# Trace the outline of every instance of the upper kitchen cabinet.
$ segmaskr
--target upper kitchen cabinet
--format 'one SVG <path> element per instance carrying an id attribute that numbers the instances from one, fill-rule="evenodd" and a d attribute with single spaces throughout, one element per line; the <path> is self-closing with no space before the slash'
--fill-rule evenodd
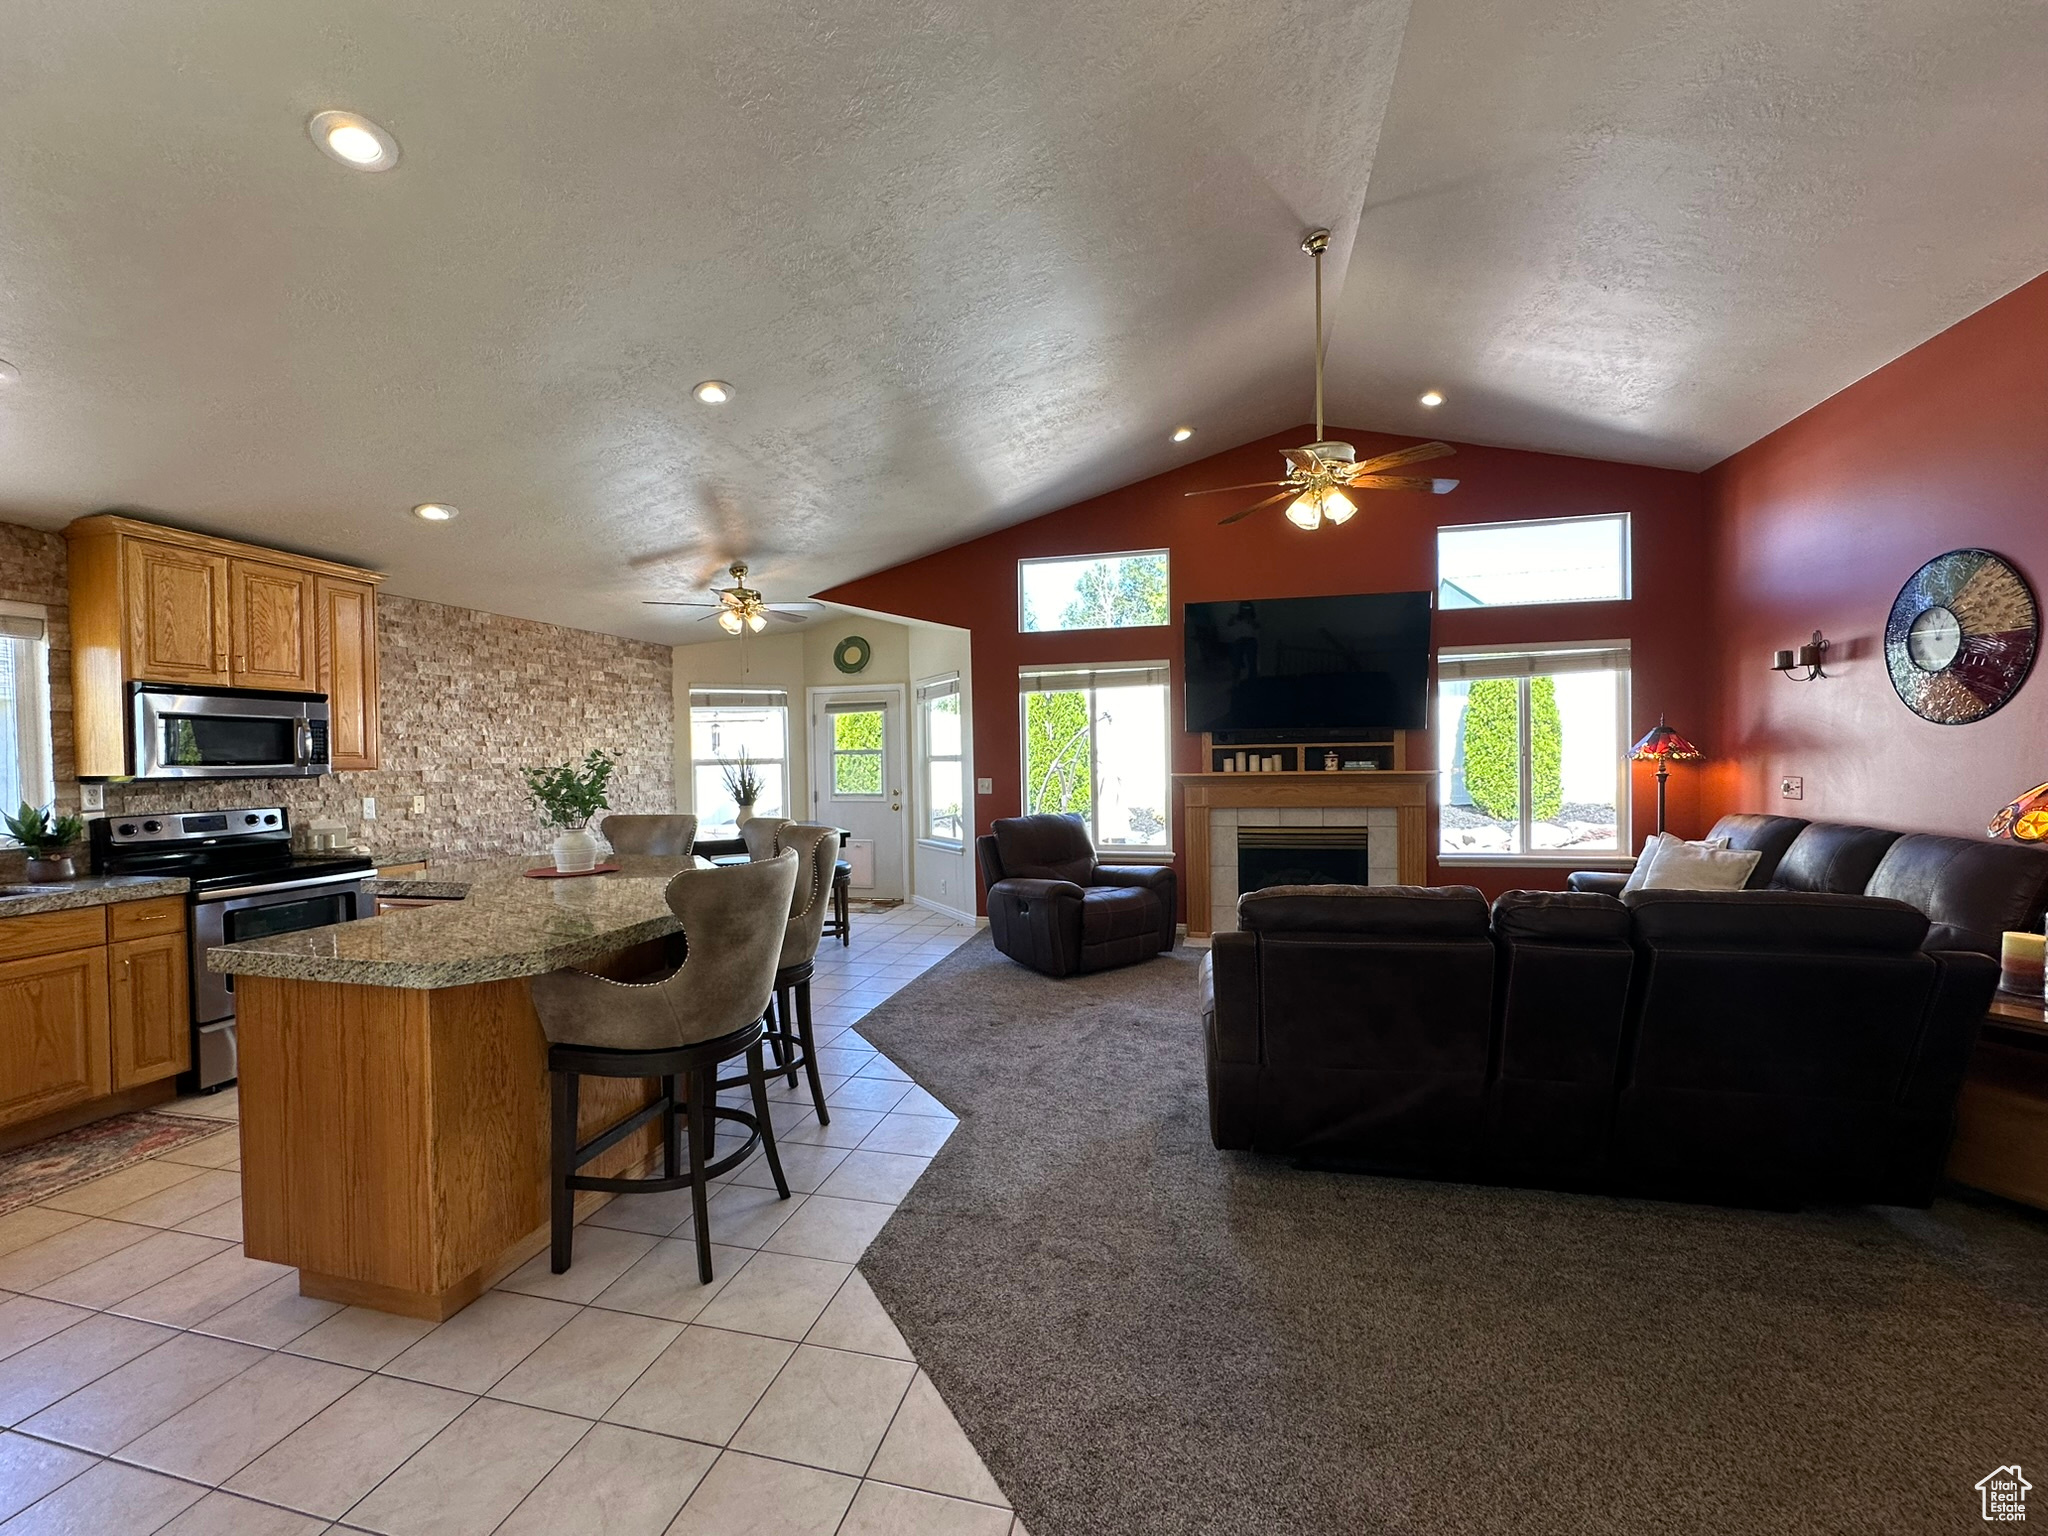
<path id="1" fill-rule="evenodd" d="M 383 577 L 375 572 L 109 515 L 81 518 L 68 529 L 78 773 L 91 779 L 132 773 L 128 736 L 128 684 L 142 682 L 328 694 L 333 765 L 338 770 L 374 769 L 378 761 L 376 587 Z"/>

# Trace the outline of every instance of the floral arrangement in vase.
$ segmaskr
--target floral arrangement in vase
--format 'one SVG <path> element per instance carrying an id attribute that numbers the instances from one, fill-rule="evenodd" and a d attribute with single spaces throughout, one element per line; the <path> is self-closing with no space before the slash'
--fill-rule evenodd
<path id="1" fill-rule="evenodd" d="M 53 806 L 37 808 L 24 801 L 15 813 L 1 817 L 11 838 L 28 853 L 26 877 L 31 883 L 75 878 L 76 870 L 68 851 L 85 837 L 85 822 L 76 815 L 55 815 Z"/>
<path id="2" fill-rule="evenodd" d="M 619 758 L 595 747 L 578 763 L 522 767 L 521 772 L 546 825 L 559 829 L 551 848 L 556 870 L 562 873 L 584 873 L 596 866 L 598 845 L 588 829 L 588 821 L 597 811 L 607 808 L 607 791 Z"/>
<path id="3" fill-rule="evenodd" d="M 763 781 L 751 763 L 748 755 L 743 749 L 735 760 L 721 762 L 721 768 L 724 785 L 738 808 L 736 819 L 742 826 L 753 818 L 755 805 L 763 788 Z"/>

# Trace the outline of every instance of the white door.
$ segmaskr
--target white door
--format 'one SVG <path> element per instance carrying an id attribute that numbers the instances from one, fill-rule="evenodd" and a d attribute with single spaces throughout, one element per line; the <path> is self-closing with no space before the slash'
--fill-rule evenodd
<path id="1" fill-rule="evenodd" d="M 907 790 L 903 690 L 896 685 L 874 685 L 863 688 L 810 689 L 812 818 L 845 829 L 852 837 L 843 856 L 853 865 L 852 889 L 860 895 L 880 899 L 903 899 L 907 892 Z M 871 884 L 862 882 L 871 867 Z"/>

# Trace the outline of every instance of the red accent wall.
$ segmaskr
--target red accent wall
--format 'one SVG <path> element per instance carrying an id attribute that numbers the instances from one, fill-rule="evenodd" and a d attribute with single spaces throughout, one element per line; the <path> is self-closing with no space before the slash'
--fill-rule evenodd
<path id="1" fill-rule="evenodd" d="M 1435 585 L 1435 529 L 1441 524 L 1532 519 L 1626 510 L 1634 514 L 1635 582 L 1632 602 L 1440 613 L 1435 639 L 1440 646 L 1626 639 L 1634 646 L 1633 713 L 1637 735 L 1662 712 L 1713 755 L 1719 746 L 1706 732 L 1714 685 L 1712 652 L 1704 637 L 1707 551 L 1700 477 L 1691 473 L 1463 444 L 1456 457 L 1426 467 L 1462 482 L 1449 496 L 1385 492 L 1362 496 L 1360 514 L 1341 528 L 1302 533 L 1273 508 L 1226 529 L 1216 520 L 1257 495 L 1184 498 L 1188 490 L 1274 478 L 1283 467 L 1278 454 L 1312 436 L 1306 425 L 817 594 L 827 600 L 972 630 L 975 774 L 993 779 L 993 793 L 973 797 L 976 828 L 1019 812 L 1021 771 L 1016 679 L 1022 665 L 1168 659 L 1174 672 L 1173 719 L 1180 720 L 1181 603 L 1200 601 L 1425 589 Z M 1172 628 L 1021 635 L 1017 627 L 1017 560 L 1030 556 L 1077 555 L 1163 547 L 1171 551 Z M 1559 888 L 1568 869 L 1440 870 L 1432 860 L 1431 880 L 1478 884 L 1490 894 L 1516 886 Z M 1699 827 L 1698 776 L 1679 764 L 1671 779 L 1671 826 L 1680 832 Z M 1654 780 L 1639 770 L 1635 795 L 1635 842 L 1654 829 Z M 1333 427 L 1329 435 L 1356 443 L 1361 459 L 1415 440 Z M 1174 771 L 1196 771 L 1200 737 L 1180 733 L 1173 744 Z M 1428 732 L 1411 736 L 1411 764 L 1435 761 Z M 1179 796 L 1175 796 L 1175 841 L 1183 842 Z"/>
<path id="2" fill-rule="evenodd" d="M 1958 547 L 1987 547 L 2013 562 L 2043 600 L 2048 598 L 2048 277 L 2041 277 L 1967 318 L 1707 472 L 1704 490 L 1716 537 L 1716 617 L 1722 684 L 1704 811 L 1776 809 L 1805 816 L 1980 837 L 1997 806 L 2048 776 L 2048 677 L 2038 672 L 2000 713 L 1968 726 L 1939 726 L 1912 715 L 1890 687 L 1883 658 L 1883 626 L 1900 586 L 1928 558 Z M 1802 644 L 1818 626 L 1833 643 L 1825 681 L 1790 682 L 1767 670 L 1772 650 Z M 1778 780 L 1787 773 L 1804 778 L 1803 800 L 1781 800 Z"/>

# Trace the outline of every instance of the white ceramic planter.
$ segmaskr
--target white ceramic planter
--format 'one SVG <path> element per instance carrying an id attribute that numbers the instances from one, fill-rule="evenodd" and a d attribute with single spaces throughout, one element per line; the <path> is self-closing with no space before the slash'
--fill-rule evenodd
<path id="1" fill-rule="evenodd" d="M 595 838 L 585 828 L 560 833 L 553 841 L 552 854 L 556 871 L 563 873 L 576 873 L 590 870 L 597 864 L 598 846 Z"/>
<path id="2" fill-rule="evenodd" d="M 735 820 L 737 825 L 743 826 L 755 818 L 754 801 L 738 802 Z"/>

